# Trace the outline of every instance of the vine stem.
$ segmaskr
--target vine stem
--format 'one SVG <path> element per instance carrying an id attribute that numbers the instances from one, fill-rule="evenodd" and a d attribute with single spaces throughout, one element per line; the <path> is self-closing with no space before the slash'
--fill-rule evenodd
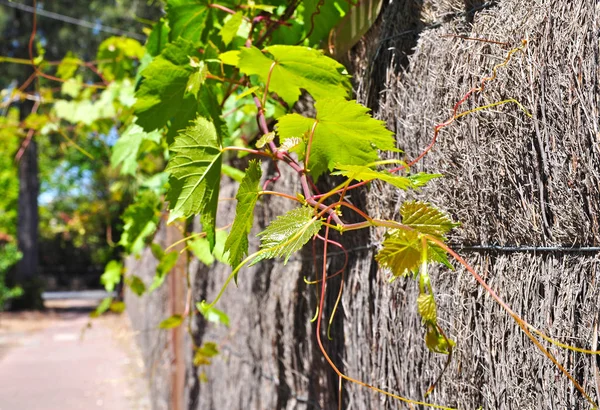
<path id="1" fill-rule="evenodd" d="M 424 235 L 428 240 L 435 244 L 448 253 L 463 266 L 488 293 L 514 320 L 538 349 L 556 365 L 567 378 L 571 381 L 574 386 L 595 409 L 597 405 L 574 378 L 557 360 L 533 335 L 529 330 L 532 326 L 513 311 L 483 279 L 463 258 L 441 241 L 436 238 L 429 235 Z"/>
<path id="2" fill-rule="evenodd" d="M 421 405 L 440 409 L 453 410 L 452 408 L 444 406 L 414 400 L 394 394 L 348 376 L 339 370 L 330 357 L 323 345 L 321 338 L 321 327 L 327 281 L 327 253 L 328 241 L 324 241 L 321 290 L 319 305 L 319 310 L 316 328 L 316 336 L 319 347 L 327 362 L 340 378 L 370 389 L 381 394 L 385 395 L 412 405 Z M 324 237 L 328 239 L 329 235 L 329 226 L 326 226 Z M 330 219 L 331 215 L 327 218 Z"/>

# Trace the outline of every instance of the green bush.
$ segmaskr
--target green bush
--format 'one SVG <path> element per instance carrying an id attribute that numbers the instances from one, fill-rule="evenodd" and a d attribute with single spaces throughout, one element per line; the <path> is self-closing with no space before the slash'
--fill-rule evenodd
<path id="1" fill-rule="evenodd" d="M 10 242 L 0 247 L 0 312 L 4 309 L 6 302 L 10 299 L 19 297 L 23 294 L 23 290 L 19 287 L 8 287 L 5 282 L 5 278 L 6 274 L 11 267 L 21 259 L 22 255 L 15 243 Z"/>

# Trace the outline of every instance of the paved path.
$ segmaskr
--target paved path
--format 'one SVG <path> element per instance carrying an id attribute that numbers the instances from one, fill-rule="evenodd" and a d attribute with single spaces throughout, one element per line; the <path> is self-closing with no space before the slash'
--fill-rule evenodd
<path id="1" fill-rule="evenodd" d="M 150 409 L 146 384 L 142 374 L 143 370 L 126 317 L 111 315 L 93 320 L 90 328 L 84 301 L 60 301 L 61 309 L 43 313 L 0 314 L 0 410 L 78 410 L 99 409 L 122 410 L 146 410 Z"/>

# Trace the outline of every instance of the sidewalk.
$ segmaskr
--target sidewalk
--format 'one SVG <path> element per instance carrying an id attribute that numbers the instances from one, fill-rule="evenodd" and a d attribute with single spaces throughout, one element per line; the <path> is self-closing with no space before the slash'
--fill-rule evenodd
<path id="1" fill-rule="evenodd" d="M 90 321 L 92 326 L 88 328 L 90 307 L 98 301 L 80 300 L 55 300 L 46 302 L 47 306 L 55 308 L 46 312 L 0 313 L 0 410 L 76 410 L 99 409 L 122 410 L 150 410 L 146 380 L 143 375 L 143 366 L 126 316 L 109 315 Z"/>

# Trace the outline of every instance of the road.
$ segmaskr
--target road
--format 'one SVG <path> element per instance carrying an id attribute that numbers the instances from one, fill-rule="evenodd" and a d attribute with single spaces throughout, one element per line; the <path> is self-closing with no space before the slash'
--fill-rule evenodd
<path id="1" fill-rule="evenodd" d="M 133 339 L 127 316 L 108 315 L 90 321 L 89 312 L 100 301 L 88 294 L 65 294 L 60 297 L 46 297 L 46 306 L 51 308 L 44 312 L 0 313 L 0 410 L 78 410 L 99 409 L 122 410 L 150 410 L 147 385 L 143 374 L 143 365 Z"/>

